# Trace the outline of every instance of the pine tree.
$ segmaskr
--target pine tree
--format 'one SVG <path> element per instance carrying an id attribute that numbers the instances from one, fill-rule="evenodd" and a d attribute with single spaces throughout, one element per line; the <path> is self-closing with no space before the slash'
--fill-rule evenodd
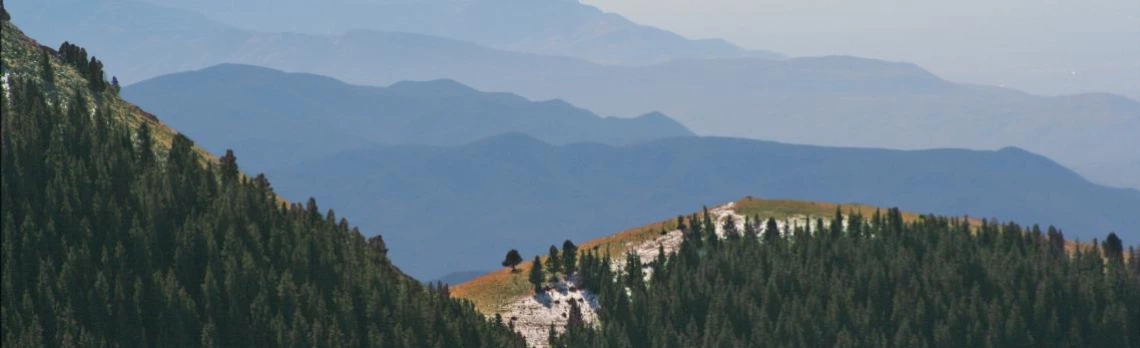
<path id="1" fill-rule="evenodd" d="M 545 278 L 542 264 L 540 258 L 536 255 L 532 263 L 532 267 L 530 271 L 529 278 L 530 283 L 533 285 L 534 291 L 536 295 L 542 293 L 542 285 L 544 284 Z"/>
<path id="2" fill-rule="evenodd" d="M 1107 258 L 1114 263 L 1118 264 L 1122 264 L 1123 260 L 1123 245 L 1121 239 L 1114 233 L 1110 233 L 1105 240 L 1102 247 Z"/>
<path id="3" fill-rule="evenodd" d="M 573 275 L 578 269 L 578 248 L 571 240 L 565 240 L 562 247 L 562 255 L 563 259 L 562 266 L 567 276 Z"/>
<path id="4" fill-rule="evenodd" d="M 515 249 L 511 249 L 506 255 L 504 261 L 501 263 L 503 267 L 510 267 L 512 273 L 517 272 L 517 267 L 523 260 L 520 253 Z"/>
<path id="5" fill-rule="evenodd" d="M 744 226 L 744 236 L 746 239 L 755 240 L 758 236 L 756 225 L 757 222 L 750 217 L 746 216 Z"/>
<path id="6" fill-rule="evenodd" d="M 770 217 L 767 221 L 763 234 L 765 242 L 771 243 L 778 240 L 780 236 L 779 228 L 777 223 L 775 219 Z"/>
<path id="7" fill-rule="evenodd" d="M 554 244 L 549 247 L 547 262 L 547 270 L 553 274 L 554 273 L 562 272 L 562 267 L 563 259 L 559 252 L 558 248 Z"/>
<path id="8" fill-rule="evenodd" d="M 741 236 L 739 229 L 737 227 L 735 219 L 732 215 L 728 215 L 722 225 L 722 229 L 726 237 L 730 239 L 739 239 Z"/>
<path id="9" fill-rule="evenodd" d="M 41 74 L 41 78 L 45 81 L 45 84 L 55 84 L 55 72 L 50 60 L 49 53 L 45 51 L 41 53 L 39 60 L 39 65 Z"/>
<path id="10" fill-rule="evenodd" d="M 583 313 L 580 307 L 576 301 L 570 301 L 570 307 L 568 315 L 567 328 L 568 331 L 576 331 L 581 329 L 585 327 L 585 323 Z"/>
<path id="11" fill-rule="evenodd" d="M 223 180 L 232 181 L 237 179 L 239 171 L 236 157 L 231 149 L 227 149 L 224 156 L 221 157 L 219 161 Z"/>

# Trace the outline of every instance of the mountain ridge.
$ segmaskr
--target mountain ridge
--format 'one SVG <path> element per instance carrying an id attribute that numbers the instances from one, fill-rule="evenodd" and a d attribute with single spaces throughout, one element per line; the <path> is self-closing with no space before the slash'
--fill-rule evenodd
<path id="1" fill-rule="evenodd" d="M 781 60 L 785 55 L 768 51 L 743 49 L 723 39 L 690 39 L 666 30 L 636 23 L 618 14 L 604 12 L 593 6 L 573 1 L 432 1 L 410 2 L 374 1 L 331 1 L 324 4 L 325 17 L 313 18 L 304 11 L 307 3 L 292 1 L 278 1 L 273 16 L 246 16 L 236 8 L 261 9 L 258 5 L 208 2 L 187 3 L 176 1 L 151 0 L 152 3 L 169 5 L 208 14 L 227 22 L 263 31 L 298 31 L 313 34 L 335 33 L 358 29 L 364 29 L 418 33 L 467 41 L 502 49 L 535 53 L 572 56 L 604 64 L 640 65 L 688 57 L 727 57 L 750 56 Z M 336 16 L 336 21 L 324 20 Z"/>
<path id="2" fill-rule="evenodd" d="M 1086 240 L 1114 231 L 1127 241 L 1139 238 L 1129 227 L 1140 223 L 1128 207 L 1140 206 L 1140 191 L 1096 186 L 1047 158 L 1017 150 L 890 150 L 807 146 L 733 138 L 681 137 L 620 146 L 597 144 L 549 145 L 526 135 L 514 134 L 494 137 L 459 147 L 411 145 L 379 146 L 344 152 L 271 172 L 277 179 L 275 184 L 285 196 L 320 184 L 328 204 L 355 215 L 371 212 L 358 222 L 372 230 L 403 232 L 386 234 L 389 244 L 402 247 L 392 255 L 399 262 L 427 253 L 439 254 L 438 258 L 410 266 L 409 273 L 427 279 L 475 264 L 496 265 L 501 241 L 510 240 L 521 251 L 538 253 L 548 240 L 534 234 L 534 229 L 574 240 L 588 240 L 608 232 L 687 212 L 693 205 L 714 204 L 736 198 L 743 192 L 756 192 L 766 197 L 816 201 L 860 202 L 880 206 L 905 206 L 914 211 L 952 216 L 998 217 L 1028 224 L 1051 224 L 1064 228 L 1070 237 Z M 463 238 L 464 248 L 429 242 L 445 238 Z M 452 235 L 456 225 L 480 239 Z"/>
<path id="3" fill-rule="evenodd" d="M 195 71 L 168 75 L 130 85 L 122 90 L 124 97 L 146 108 L 163 114 L 167 122 L 215 147 L 212 151 L 224 151 L 223 146 L 243 150 L 251 168 L 265 170 L 340 151 L 380 144 L 399 144 L 460 145 L 502 133 L 523 132 L 552 143 L 593 142 L 621 144 L 674 136 L 693 136 L 692 132 L 663 114 L 653 113 L 631 118 L 602 117 L 561 100 L 531 101 L 516 94 L 483 92 L 449 79 L 416 82 L 404 81 L 385 87 L 356 86 L 318 75 L 294 73 L 247 65 L 226 64 Z M 245 129 L 243 133 L 228 132 L 235 127 Z"/>
<path id="4" fill-rule="evenodd" d="M 1049 156 L 1099 183 L 1140 189 L 1140 171 L 1119 164 L 1135 160 L 1140 141 L 1131 136 L 1140 131 L 1140 104 L 1119 99 L 1085 95 L 1058 97 L 1035 96 L 1001 88 L 951 83 L 914 69 L 912 65 L 838 57 L 820 59 L 699 61 L 692 60 L 637 67 L 599 65 L 578 59 L 503 51 L 459 41 L 414 34 L 361 32 L 348 36 L 258 33 L 233 29 L 212 29 L 217 26 L 186 21 L 168 25 L 177 35 L 154 35 L 153 24 L 126 16 L 111 24 L 91 18 L 112 18 L 121 11 L 84 2 L 90 11 L 62 8 L 50 15 L 26 14 L 23 18 L 48 37 L 74 39 L 109 55 L 110 61 L 124 64 L 107 66 L 125 82 L 227 62 L 261 65 L 287 71 L 302 71 L 330 76 L 352 84 L 387 85 L 403 80 L 453 79 L 480 90 L 514 92 L 533 100 L 560 99 L 605 115 L 637 115 L 653 109 L 665 112 L 698 134 L 741 137 L 834 146 L 909 149 L 953 147 L 996 149 L 1013 144 Z M 879 66 L 871 76 L 851 69 L 869 64 Z M 24 12 L 44 12 L 49 7 L 26 2 Z M 161 59 L 138 61 L 133 57 L 156 56 Z M 82 23 L 72 27 L 54 23 Z"/>

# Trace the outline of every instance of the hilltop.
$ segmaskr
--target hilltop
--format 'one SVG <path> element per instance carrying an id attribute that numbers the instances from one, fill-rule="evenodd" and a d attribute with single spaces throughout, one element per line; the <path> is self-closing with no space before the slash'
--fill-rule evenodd
<path id="1" fill-rule="evenodd" d="M 527 297 L 532 289 L 526 277 L 531 268 L 528 261 L 519 267 L 519 272 L 513 273 L 506 268 L 477 277 L 469 281 L 451 287 L 452 296 L 472 301 L 479 310 L 489 316 L 500 314 L 505 318 L 522 317 L 516 325 L 533 343 L 538 339 L 545 339 L 547 322 L 541 322 L 541 318 L 558 320 L 559 315 L 568 310 L 568 304 L 550 307 L 543 311 L 537 311 Z M 723 224 L 731 217 L 742 231 L 746 218 L 762 222 L 774 218 L 780 231 L 796 226 L 814 226 L 816 219 L 823 219 L 826 227 L 839 210 L 845 215 L 856 214 L 870 216 L 883 209 L 861 204 L 840 205 L 829 203 L 783 200 L 766 200 L 747 197 L 740 200 L 713 207 L 708 210 L 717 228 L 718 235 L 724 236 Z M 613 258 L 616 264 L 623 264 L 627 253 L 633 252 L 645 263 L 651 262 L 657 255 L 659 247 L 667 253 L 673 253 L 679 248 L 682 240 L 676 217 L 660 221 L 584 242 L 578 246 L 580 252 L 596 252 L 600 256 Z M 903 213 L 904 220 L 910 222 L 919 220 L 920 214 Z M 525 318 L 527 310 L 538 319 Z M 557 324 L 564 325 L 566 318 L 562 318 Z M 684 216 L 702 213 L 698 211 Z M 978 219 L 970 219 L 976 224 Z M 763 233 L 762 227 L 758 232 Z"/>
<path id="2" fill-rule="evenodd" d="M 700 252 L 694 250 L 693 225 L 703 223 L 726 245 L 742 239 L 776 245 L 783 239 L 801 251 L 807 247 L 799 245 L 821 239 L 852 238 L 876 229 L 875 224 L 909 225 L 913 229 L 949 223 L 957 230 L 973 236 L 978 244 L 990 243 L 999 236 L 1025 233 L 1015 239 L 1040 239 L 1039 243 L 1061 241 L 1065 255 L 1080 259 L 1082 254 L 1097 254 L 1096 260 L 1101 261 L 1099 246 L 1065 241 L 1060 233 L 1050 227 L 1047 235 L 1036 226 L 1020 232 L 1019 227 L 971 218 L 952 220 L 856 204 L 842 205 L 812 202 L 758 199 L 746 198 L 687 215 L 690 220 L 669 219 L 583 243 L 577 249 L 582 264 L 579 272 L 572 277 L 559 276 L 536 294 L 527 278 L 532 266 L 526 261 L 516 274 L 505 268 L 451 288 L 452 296 L 473 301 L 486 316 L 501 318 L 526 337 L 530 346 L 545 347 L 552 328 L 572 342 L 582 345 L 583 336 L 608 331 L 612 334 L 625 331 L 611 322 L 630 320 L 638 322 L 649 319 L 630 319 L 619 312 L 632 310 L 614 301 L 628 301 L 649 286 L 651 293 L 667 297 L 659 300 L 677 301 L 677 297 L 703 302 L 701 308 L 716 307 L 719 297 L 735 298 L 743 303 L 737 305 L 762 305 L 768 300 L 751 295 L 755 290 L 769 293 L 772 289 L 746 287 L 743 293 L 718 292 L 722 282 L 735 283 L 719 277 L 700 280 L 715 283 L 704 285 L 715 290 L 708 297 L 690 298 L 688 289 L 661 290 L 675 284 L 657 280 L 658 272 L 673 271 L 663 260 L 699 256 L 706 258 L 721 257 L 697 253 L 732 252 L 707 239 Z M 735 279 L 765 266 L 716 264 L 699 270 L 718 269 Z M 1135 249 L 1130 247 L 1123 255 L 1121 262 L 1129 267 L 1121 284 L 1136 280 L 1127 276 L 1128 272 L 1140 272 Z M 628 295 L 615 297 L 614 293 L 604 293 L 611 282 L 626 284 Z M 837 272 L 847 272 L 858 265 L 824 261 Z M 630 338 L 646 340 L 656 346 L 667 346 L 661 337 L 648 338 L 629 332 Z M 784 298 L 788 305 L 806 299 L 810 303 L 810 295 L 794 293 Z M 892 235 L 875 235 L 869 243 L 891 244 Z M 567 331 L 578 310 L 585 326 Z M 698 332 L 666 332 L 670 335 L 693 336 Z M 600 270 L 591 264 L 599 261 L 607 263 L 607 269 Z M 816 319 L 823 319 L 819 312 L 800 313 Z M 638 273 L 636 281 L 624 278 L 632 272 Z M 800 260 L 788 259 L 782 263 L 794 266 Z M 1110 341 L 1125 339 L 1121 336 L 1101 338 Z M 704 330 L 706 336 L 719 333 L 714 327 L 712 331 Z M 699 321 L 704 314 L 683 312 L 694 316 Z M 980 339 L 976 334 L 956 339 Z M 735 330 L 736 335 L 749 335 L 748 331 Z M 687 247 L 687 256 L 677 254 Z M 832 226 L 838 221 L 843 226 L 837 229 Z M 778 232 L 770 236 L 767 232 L 771 228 Z M 542 257 L 542 263 L 549 265 L 548 258 Z M 662 321 L 669 323 L 671 317 L 663 317 Z M 611 340 L 601 346 L 614 346 Z M 780 306 L 778 301 L 766 306 Z M 948 267 L 965 267 L 961 265 L 944 265 Z M 826 338 L 804 338 L 809 341 Z M 957 301 L 952 296 L 944 300 Z"/>

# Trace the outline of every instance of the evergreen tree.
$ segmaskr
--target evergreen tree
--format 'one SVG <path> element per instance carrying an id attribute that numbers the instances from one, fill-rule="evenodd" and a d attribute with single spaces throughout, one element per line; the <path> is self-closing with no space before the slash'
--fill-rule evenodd
<path id="1" fill-rule="evenodd" d="M 1103 249 L 1106 257 L 1114 263 L 1121 264 L 1123 261 L 1123 245 L 1121 239 L 1114 233 L 1110 233 L 1103 243 Z"/>
<path id="2" fill-rule="evenodd" d="M 578 269 L 578 248 L 571 240 L 565 240 L 562 247 L 563 266 L 566 276 L 573 275 Z"/>
<path id="3" fill-rule="evenodd" d="M 744 230 L 743 234 L 746 239 L 754 239 L 758 237 L 756 226 L 756 220 L 753 220 L 751 217 L 745 216 Z"/>
<path id="4" fill-rule="evenodd" d="M 55 84 L 55 70 L 52 65 L 50 57 L 48 52 L 44 51 L 45 52 L 41 52 L 39 60 L 39 65 L 41 77 L 45 82 L 45 84 Z"/>
<path id="5" fill-rule="evenodd" d="M 84 57 L 86 52 L 70 44 L 46 66 L 61 72 L 53 79 L 40 79 L 41 67 L 34 64 L 9 71 L 9 88 L 0 97 L 0 241 L 2 347 L 277 347 L 312 346 L 367 347 L 523 347 L 522 337 L 482 317 L 470 302 L 450 299 L 446 286 L 424 286 L 392 266 L 380 236 L 367 239 L 345 221 L 317 214 L 314 200 L 308 212 L 298 204 L 282 204 L 265 183 L 224 179 L 223 168 L 202 157 L 189 139 L 164 128 L 109 92 L 69 78 L 102 69 Z M 3 62 L 44 53 L 4 21 Z"/>
<path id="6" fill-rule="evenodd" d="M 562 272 L 562 267 L 563 259 L 559 252 L 558 248 L 554 245 L 550 245 L 549 249 L 547 261 L 547 270 L 552 273 Z"/>
<path id="7" fill-rule="evenodd" d="M 236 157 L 231 149 L 227 149 L 224 156 L 221 157 L 219 161 L 223 180 L 233 181 L 237 179 L 239 171 Z"/>
<path id="8" fill-rule="evenodd" d="M 501 263 L 503 267 L 510 267 L 512 273 L 517 272 L 517 267 L 523 260 L 520 253 L 515 249 L 511 249 L 506 255 L 504 261 Z"/>
<path id="9" fill-rule="evenodd" d="M 533 287 L 536 295 L 542 293 L 542 285 L 544 284 L 545 278 L 543 268 L 543 266 L 539 257 L 536 255 L 532 263 L 532 267 L 529 274 L 529 280 Z"/>
<path id="10" fill-rule="evenodd" d="M 722 225 L 722 229 L 726 237 L 730 239 L 739 239 L 741 236 L 739 229 L 737 227 L 735 219 L 732 215 L 728 215 Z"/>
<path id="11" fill-rule="evenodd" d="M 550 340 L 556 346 L 626 347 L 737 346 L 871 347 L 916 346 L 973 347 L 977 346 L 1090 347 L 1129 347 L 1140 341 L 1140 275 L 1121 267 L 1112 267 L 1116 242 L 1106 238 L 1104 258 L 1096 242 L 1055 257 L 1052 243 L 1061 238 L 1058 230 L 1043 235 L 1039 229 L 988 221 L 973 226 L 966 220 L 927 216 L 906 223 L 897 208 L 875 214 L 867 224 L 854 212 L 845 217 L 839 214 L 830 222 L 833 227 L 848 221 L 847 233 L 836 233 L 817 218 L 812 234 L 803 226 L 794 226 L 794 243 L 777 248 L 745 240 L 726 240 L 714 249 L 695 246 L 699 239 L 684 238 L 679 251 L 654 262 L 649 284 L 641 282 L 639 257 L 627 254 L 620 276 L 613 274 L 609 259 L 600 259 L 592 253 L 583 254 L 580 276 L 584 287 L 598 296 L 599 325 L 569 331 Z M 1129 249 L 1129 269 L 1140 268 L 1133 255 L 1136 248 Z"/>
<path id="12" fill-rule="evenodd" d="M 769 218 L 766 223 L 766 225 L 763 234 L 765 242 L 771 243 L 776 241 L 780 238 L 780 234 L 778 224 L 774 218 Z"/>

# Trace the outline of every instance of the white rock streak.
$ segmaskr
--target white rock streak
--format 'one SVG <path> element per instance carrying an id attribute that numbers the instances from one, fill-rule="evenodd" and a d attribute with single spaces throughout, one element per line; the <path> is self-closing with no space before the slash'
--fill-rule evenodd
<path id="1" fill-rule="evenodd" d="M 508 311 L 502 315 L 505 323 L 513 323 L 514 329 L 525 337 L 530 347 L 546 347 L 551 323 L 559 333 L 563 332 L 568 321 L 571 301 L 577 302 L 582 312 L 584 322 L 589 325 L 597 321 L 596 310 L 598 306 L 596 297 L 587 291 L 579 289 L 571 283 L 565 282 L 556 283 L 553 288 L 538 295 L 532 295 L 520 298 L 508 305 Z"/>

